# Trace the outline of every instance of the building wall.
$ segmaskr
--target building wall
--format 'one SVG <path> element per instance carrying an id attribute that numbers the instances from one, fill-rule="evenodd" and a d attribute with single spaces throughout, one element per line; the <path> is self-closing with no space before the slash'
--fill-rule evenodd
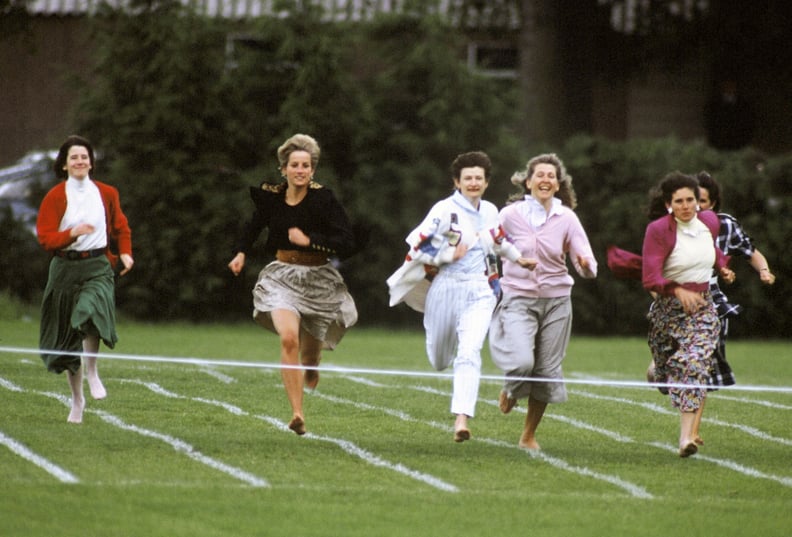
<path id="1" fill-rule="evenodd" d="M 73 107 L 78 98 L 79 90 L 73 83 L 75 76 L 88 76 L 91 63 L 89 36 L 90 23 L 85 16 L 37 15 L 32 17 L 31 33 L 0 39 L 0 136 L 0 167 L 12 164 L 30 151 L 56 148 L 65 137 L 74 132 Z M 594 80 L 592 90 L 590 113 L 592 134 L 619 140 L 636 137 L 659 137 L 673 135 L 685 139 L 705 137 L 703 111 L 706 96 L 704 76 L 700 66 L 693 65 L 677 73 L 666 72 L 659 68 L 649 70 L 649 74 L 630 80 Z M 534 109 L 548 111 L 556 102 L 538 106 L 534 98 Z M 518 33 L 511 36 L 516 47 L 519 39 L 533 41 Z M 547 79 L 528 76 L 537 82 L 547 84 Z"/>
<path id="2" fill-rule="evenodd" d="M 87 44 L 88 38 L 86 21 L 83 17 L 35 16 L 28 32 L 14 34 L 0 40 L 0 158 L 0 166 L 12 164 L 31 150 L 56 148 L 68 134 L 72 134 L 71 108 L 78 95 L 78 89 L 69 81 L 75 75 L 88 75 L 90 60 Z"/>

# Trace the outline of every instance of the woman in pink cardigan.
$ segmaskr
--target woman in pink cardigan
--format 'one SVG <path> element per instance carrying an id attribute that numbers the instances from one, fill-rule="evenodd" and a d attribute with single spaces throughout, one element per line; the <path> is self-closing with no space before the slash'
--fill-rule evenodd
<path id="1" fill-rule="evenodd" d="M 126 217 L 121 209 L 118 192 L 114 187 L 90 179 L 90 173 L 94 165 L 94 151 L 89 141 L 79 136 L 71 136 L 62 144 L 54 164 L 55 176 L 62 180 L 47 193 L 40 206 L 37 222 L 38 239 L 43 248 L 52 254 L 48 279 L 42 302 L 39 345 L 43 359 L 49 371 L 57 373 L 66 371 L 72 394 L 72 406 L 67 422 L 81 424 L 85 401 L 83 394 L 83 371 L 80 350 L 84 354 L 85 370 L 92 398 L 99 399 L 106 397 L 106 391 L 98 375 L 96 354 L 101 340 L 111 349 L 117 341 L 115 326 L 115 288 L 114 269 L 120 258 L 122 266 L 120 275 L 126 274 L 133 266 L 131 234 Z M 119 255 L 114 254 L 109 247 L 111 243 L 117 246 Z"/>
<path id="2" fill-rule="evenodd" d="M 665 177 L 653 191 L 650 206 L 665 205 L 668 214 L 650 222 L 646 229 L 642 254 L 642 284 L 655 298 L 649 313 L 649 345 L 653 356 L 655 380 L 667 383 L 671 404 L 680 411 L 679 455 L 684 458 L 696 453 L 700 442 L 694 426 L 702 411 L 713 353 L 718 342 L 720 322 L 709 289 L 709 281 L 714 266 L 727 283 L 734 281 L 734 273 L 726 267 L 727 259 L 715 244 L 719 227 L 718 216 L 711 211 L 698 211 L 699 186 L 695 177 L 674 171 Z"/>
<path id="3" fill-rule="evenodd" d="M 499 400 L 502 413 L 509 413 L 521 398 L 528 398 L 528 410 L 518 446 L 528 449 L 541 449 L 534 435 L 548 404 L 567 401 L 567 394 L 563 381 L 562 364 L 570 338 L 572 318 L 571 291 L 574 281 L 567 267 L 568 258 L 581 277 L 596 278 L 597 263 L 585 231 L 573 209 L 577 205 L 570 180 L 560 159 L 554 154 L 544 154 L 529 160 L 525 174 L 515 174 L 511 181 L 524 189 L 519 197 L 500 211 L 500 222 L 507 236 L 524 256 L 537 262 L 533 271 L 527 271 L 507 259 L 503 260 L 502 296 L 495 310 L 490 327 L 490 348 L 493 361 L 507 376 Z"/>

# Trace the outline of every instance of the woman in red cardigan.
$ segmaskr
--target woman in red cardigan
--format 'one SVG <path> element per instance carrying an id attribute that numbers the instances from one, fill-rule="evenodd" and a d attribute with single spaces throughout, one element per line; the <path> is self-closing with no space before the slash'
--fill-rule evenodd
<path id="1" fill-rule="evenodd" d="M 92 398 L 99 399 L 106 397 L 106 391 L 98 375 L 96 354 L 101 340 L 112 349 L 117 341 L 115 326 L 114 268 L 121 262 L 120 276 L 126 274 L 133 266 L 131 234 L 127 219 L 121 209 L 118 191 L 114 187 L 92 180 L 89 175 L 94 165 L 94 151 L 89 141 L 79 136 L 70 136 L 61 146 L 54 164 L 55 176 L 62 180 L 47 193 L 40 206 L 37 222 L 38 239 L 43 248 L 53 255 L 42 302 L 39 344 L 42 358 L 49 370 L 56 373 L 66 371 L 72 395 L 72 406 L 67 422 L 81 424 L 85 401 L 83 394 L 83 360 Z M 119 256 L 110 251 L 110 244 L 117 245 Z"/>

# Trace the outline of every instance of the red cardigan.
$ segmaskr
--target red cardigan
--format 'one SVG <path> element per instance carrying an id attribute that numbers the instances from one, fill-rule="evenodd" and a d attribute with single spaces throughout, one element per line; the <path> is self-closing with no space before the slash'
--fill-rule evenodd
<path id="1" fill-rule="evenodd" d="M 76 238 L 70 236 L 70 229 L 59 231 L 59 227 L 67 207 L 67 201 L 65 187 L 67 181 L 61 181 L 50 190 L 44 198 L 39 209 L 37 220 L 37 234 L 39 242 L 45 250 L 52 252 L 65 248 L 74 242 Z M 94 181 L 100 192 L 105 210 L 106 224 L 108 232 L 108 246 L 113 243 L 117 244 L 118 253 L 132 255 L 131 232 L 127 219 L 121 209 L 119 195 L 117 189 L 111 186 L 100 182 Z M 112 266 L 116 266 L 118 262 L 118 256 L 111 252 L 111 248 L 107 248 L 106 255 Z"/>

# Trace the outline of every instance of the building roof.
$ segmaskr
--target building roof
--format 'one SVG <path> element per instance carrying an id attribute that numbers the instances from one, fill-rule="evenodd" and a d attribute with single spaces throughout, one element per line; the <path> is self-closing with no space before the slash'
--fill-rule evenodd
<path id="1" fill-rule="evenodd" d="M 448 17 L 453 24 L 469 27 L 500 27 L 519 28 L 519 3 L 513 0 L 489 0 L 485 2 L 475 3 L 476 7 L 471 7 L 463 0 L 426 0 L 420 3 L 406 0 L 303 0 L 313 5 L 323 7 L 327 18 L 331 20 L 368 20 L 379 14 L 387 13 L 418 14 L 419 10 L 415 6 L 420 5 L 420 14 L 435 13 Z M 242 19 L 264 16 L 286 16 L 287 12 L 276 8 L 277 0 L 178 0 L 184 5 L 194 7 L 198 13 L 211 17 L 218 17 Z M 94 13 L 103 2 L 114 7 L 125 7 L 130 5 L 130 0 L 29 0 L 28 11 L 33 14 L 44 15 L 84 15 Z"/>

